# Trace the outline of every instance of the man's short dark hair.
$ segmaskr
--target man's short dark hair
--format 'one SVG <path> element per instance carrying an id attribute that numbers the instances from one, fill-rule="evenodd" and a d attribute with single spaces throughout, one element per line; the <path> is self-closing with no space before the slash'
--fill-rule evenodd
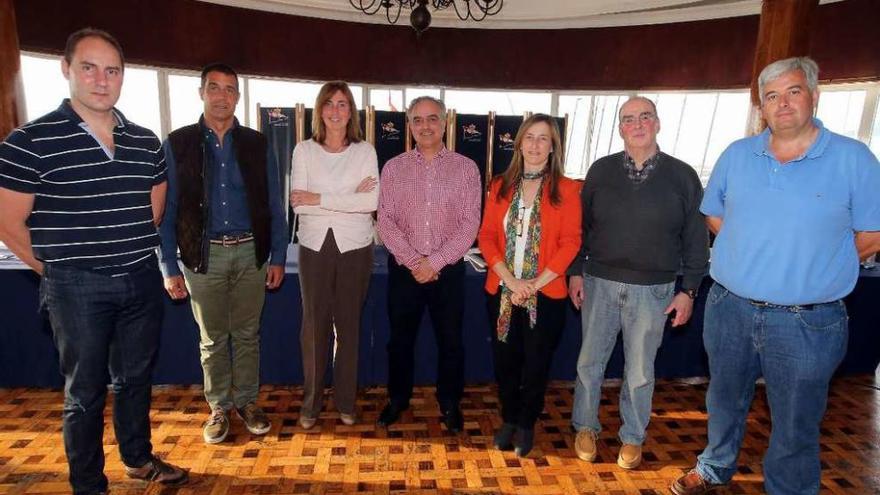
<path id="1" fill-rule="evenodd" d="M 217 72 L 234 77 L 237 90 L 238 88 L 238 75 L 236 71 L 228 65 L 223 63 L 212 63 L 203 67 L 201 71 L 201 87 L 204 87 L 207 79 L 207 75 L 212 72 Z"/>
<path id="2" fill-rule="evenodd" d="M 106 31 L 89 27 L 87 27 L 76 31 L 67 38 L 64 54 L 64 59 L 69 66 L 72 62 L 72 58 L 79 42 L 86 38 L 95 37 L 103 40 L 115 48 L 118 54 L 120 59 L 122 69 L 124 70 L 125 60 L 122 48 L 120 44 L 116 38 Z"/>

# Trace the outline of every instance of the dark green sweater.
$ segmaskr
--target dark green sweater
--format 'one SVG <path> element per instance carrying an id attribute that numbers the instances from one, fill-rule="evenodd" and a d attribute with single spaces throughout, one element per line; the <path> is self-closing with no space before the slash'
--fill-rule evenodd
<path id="1" fill-rule="evenodd" d="M 589 169 L 582 192 L 583 240 L 580 252 L 569 269 L 569 275 L 587 274 L 604 279 L 639 285 L 651 285 L 674 281 L 679 272 L 683 273 L 682 289 L 697 289 L 707 269 L 708 257 L 708 235 L 703 216 L 699 211 L 703 190 L 695 170 L 684 162 L 661 152 L 657 166 L 643 182 L 636 184 L 628 177 L 623 162 L 623 151 L 597 160 Z"/>

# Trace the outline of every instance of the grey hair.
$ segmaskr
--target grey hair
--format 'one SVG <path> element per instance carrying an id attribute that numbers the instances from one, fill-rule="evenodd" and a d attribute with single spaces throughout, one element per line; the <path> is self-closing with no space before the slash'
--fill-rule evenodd
<path id="1" fill-rule="evenodd" d="M 813 93 L 817 91 L 818 87 L 818 73 L 819 69 L 817 63 L 812 59 L 808 57 L 794 57 L 776 61 L 766 66 L 761 72 L 758 78 L 758 86 L 759 98 L 763 103 L 764 97 L 764 89 L 767 84 L 777 79 L 785 73 L 795 70 L 800 70 L 804 75 L 810 92 Z"/>
<path id="2" fill-rule="evenodd" d="M 446 119 L 447 110 L 445 105 L 443 101 L 437 98 L 430 96 L 424 95 L 414 98 L 410 103 L 406 111 L 407 119 L 408 121 L 410 119 L 412 111 L 416 105 L 423 102 L 428 101 L 432 102 L 439 106 L 440 110 L 440 119 L 445 121 Z"/>

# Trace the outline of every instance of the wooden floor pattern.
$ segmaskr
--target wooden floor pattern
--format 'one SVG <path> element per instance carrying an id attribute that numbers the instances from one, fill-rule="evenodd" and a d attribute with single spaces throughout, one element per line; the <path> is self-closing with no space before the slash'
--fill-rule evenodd
<path id="1" fill-rule="evenodd" d="M 236 417 L 226 443 L 209 447 L 202 442 L 201 427 L 207 412 L 199 387 L 155 387 L 152 418 L 154 450 L 167 460 L 190 469 L 192 482 L 174 490 L 124 478 L 108 414 L 105 434 L 106 468 L 113 494 L 350 494 L 581 494 L 666 494 L 672 480 L 693 465 L 706 440 L 705 386 L 660 381 L 654 398 L 654 410 L 642 468 L 628 472 L 617 467 L 617 388 L 604 388 L 599 456 L 594 464 L 583 463 L 573 455 L 570 421 L 572 396 L 571 383 L 555 383 L 548 393 L 547 404 L 536 431 L 536 447 L 527 460 L 491 448 L 492 433 L 499 425 L 495 387 L 489 386 L 468 387 L 463 403 L 465 431 L 455 436 L 443 428 L 431 388 L 419 388 L 401 423 L 386 430 L 374 426 L 384 395 L 384 389 L 366 389 L 358 397 L 364 421 L 354 426 L 344 426 L 332 410 L 321 415 L 318 425 L 307 433 L 295 424 L 302 397 L 300 387 L 262 387 L 261 401 L 275 422 L 266 437 L 252 437 Z M 39 389 L 0 389 L 0 494 L 44 494 L 69 493 L 60 429 L 61 391 Z M 822 493 L 880 494 L 880 393 L 874 376 L 839 378 L 833 385 L 821 441 Z M 762 493 L 761 454 L 766 449 L 770 426 L 763 389 L 759 388 L 748 424 L 747 436 L 740 460 L 741 468 L 726 493 L 741 494 Z"/>

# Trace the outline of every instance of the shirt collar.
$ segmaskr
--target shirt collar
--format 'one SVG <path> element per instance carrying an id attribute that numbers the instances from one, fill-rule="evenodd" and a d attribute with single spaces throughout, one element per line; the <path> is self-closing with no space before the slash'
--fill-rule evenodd
<path id="1" fill-rule="evenodd" d="M 646 159 L 644 163 L 645 166 L 652 165 L 656 163 L 659 158 L 661 150 L 658 143 L 655 153 Z M 629 165 L 635 168 L 635 161 L 624 148 L 623 155 L 624 159 L 624 163 Z"/>
<path id="2" fill-rule="evenodd" d="M 205 123 L 204 114 L 202 114 L 199 119 L 198 123 L 203 134 L 207 137 L 213 135 L 216 137 L 216 135 L 213 130 L 208 127 Z M 224 135 L 224 140 L 226 135 L 231 137 L 232 133 L 231 131 L 236 130 L 239 126 L 239 122 L 236 117 L 233 117 L 233 123 L 228 132 Z"/>
<path id="3" fill-rule="evenodd" d="M 449 152 L 448 148 L 443 144 L 438 152 L 435 156 L 435 159 L 441 159 L 445 157 Z M 412 149 L 417 157 L 423 159 L 424 155 L 421 152 L 417 146 Z"/>
<path id="4" fill-rule="evenodd" d="M 85 123 L 82 118 L 76 112 L 72 107 L 70 102 L 70 98 L 64 98 L 57 111 L 69 119 L 73 123 L 80 126 Z M 121 112 L 114 107 L 111 111 L 112 111 L 116 123 L 115 127 L 119 128 L 123 128 L 126 126 L 127 120 Z"/>
<path id="5" fill-rule="evenodd" d="M 827 147 L 831 137 L 830 133 L 824 126 L 821 120 L 814 117 L 812 120 L 813 124 L 820 130 L 816 138 L 804 154 L 803 157 L 812 159 L 821 157 Z M 769 149 L 769 141 L 771 132 L 769 126 L 758 136 L 760 138 L 755 141 L 754 152 L 757 155 L 762 155 L 773 156 Z"/>

